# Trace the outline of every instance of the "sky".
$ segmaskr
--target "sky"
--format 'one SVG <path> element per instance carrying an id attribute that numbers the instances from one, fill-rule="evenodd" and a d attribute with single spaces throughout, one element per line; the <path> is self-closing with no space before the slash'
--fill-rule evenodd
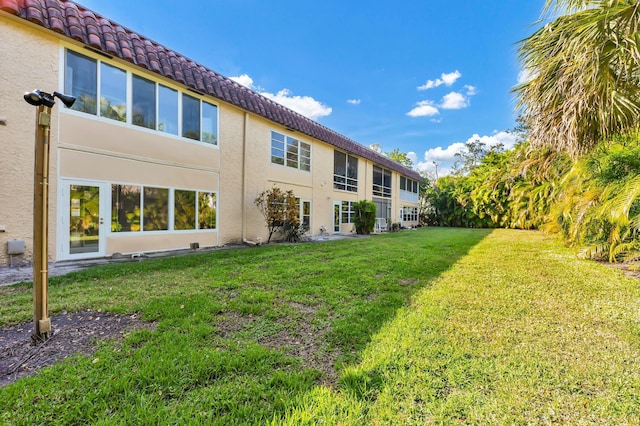
<path id="1" fill-rule="evenodd" d="M 515 135 L 508 132 L 516 126 L 516 98 L 512 91 L 522 73 L 517 53 L 519 42 L 535 31 L 545 0 L 460 0 L 453 2 L 426 0 L 326 0 L 322 1 L 264 0 L 166 0 L 144 1 L 118 0 L 77 0 L 84 6 L 276 101 L 366 146 L 377 145 L 384 154 L 397 149 L 410 155 L 416 170 L 433 175 L 437 166 L 440 177 L 448 172 L 465 143 L 479 140 L 490 146 L 501 142 L 507 149 L 514 145 Z"/>

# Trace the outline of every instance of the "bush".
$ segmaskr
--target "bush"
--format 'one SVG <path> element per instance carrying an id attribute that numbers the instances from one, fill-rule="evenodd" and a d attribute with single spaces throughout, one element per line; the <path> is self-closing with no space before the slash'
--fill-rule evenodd
<path id="1" fill-rule="evenodd" d="M 374 229 L 377 209 L 373 201 L 363 200 L 353 204 L 354 212 L 354 223 L 357 234 L 370 234 Z"/>

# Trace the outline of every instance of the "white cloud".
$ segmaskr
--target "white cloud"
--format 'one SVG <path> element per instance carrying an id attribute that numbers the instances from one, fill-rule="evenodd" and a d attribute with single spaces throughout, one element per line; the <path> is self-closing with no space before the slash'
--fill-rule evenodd
<path id="1" fill-rule="evenodd" d="M 347 103 L 354 105 L 358 105 L 362 102 L 361 101 L 360 99 L 350 99 L 346 101 L 348 102 Z"/>
<path id="2" fill-rule="evenodd" d="M 417 106 L 407 113 L 407 115 L 413 117 L 434 116 L 439 114 L 438 108 L 434 106 L 432 101 L 425 101 L 417 102 Z"/>
<path id="3" fill-rule="evenodd" d="M 450 86 L 454 84 L 462 75 L 457 69 L 456 71 L 449 73 L 442 73 L 440 78 L 435 79 L 437 80 L 429 80 L 423 85 L 417 88 L 421 91 L 431 89 L 443 85 Z"/>
<path id="4" fill-rule="evenodd" d="M 456 92 L 451 92 L 444 96 L 441 103 L 440 107 L 444 109 L 452 109 L 454 110 L 466 108 L 469 104 L 469 99 L 460 93 Z"/>
<path id="5" fill-rule="evenodd" d="M 473 96 L 477 94 L 477 88 L 474 86 L 469 85 L 465 85 L 464 87 L 467 91 L 466 95 L 469 96 Z"/>
<path id="6" fill-rule="evenodd" d="M 500 131 L 490 135 L 481 136 L 477 134 L 473 134 L 466 142 L 455 142 L 445 148 L 441 147 L 432 148 L 424 152 L 423 160 L 419 162 L 414 162 L 418 171 L 423 173 L 434 174 L 437 163 L 438 175 L 440 177 L 450 174 L 453 166 L 457 159 L 455 155 L 461 152 L 465 149 L 467 143 L 478 140 L 483 143 L 488 147 L 496 146 L 501 143 L 505 149 L 510 149 L 514 147 L 517 138 L 515 134 L 504 131 Z"/>
<path id="7" fill-rule="evenodd" d="M 246 74 L 242 74 L 242 75 L 235 77 L 230 77 L 230 79 L 248 88 L 252 89 L 253 87 L 253 79 L 249 76 Z"/>
<path id="8" fill-rule="evenodd" d="M 332 108 L 325 105 L 311 97 L 305 96 L 292 95 L 291 91 L 285 88 L 274 94 L 264 91 L 259 88 L 254 86 L 252 78 L 246 74 L 234 77 L 230 77 L 230 79 L 249 88 L 274 101 L 313 120 L 332 114 Z"/>
<path id="9" fill-rule="evenodd" d="M 266 92 L 261 92 L 262 95 L 307 117 L 314 120 L 321 117 L 330 115 L 333 109 L 308 96 L 304 96 L 292 95 L 290 91 L 286 88 L 281 90 L 277 94 L 273 94 Z"/>
<path id="10" fill-rule="evenodd" d="M 411 151 L 406 153 L 408 158 L 410 159 L 413 165 L 417 164 L 418 160 L 417 154 L 415 152 Z"/>

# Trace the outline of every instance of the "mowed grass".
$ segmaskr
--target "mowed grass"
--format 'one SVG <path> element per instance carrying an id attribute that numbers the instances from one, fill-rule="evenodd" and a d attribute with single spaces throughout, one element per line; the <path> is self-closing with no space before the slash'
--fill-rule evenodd
<path id="1" fill-rule="evenodd" d="M 403 424 L 640 424 L 640 283 L 602 265 L 576 259 L 572 252 L 538 233 L 500 230 L 431 229 L 314 244 L 276 245 L 97 268 L 51 279 L 50 304 L 51 313 L 89 309 L 123 313 L 139 312 L 146 320 L 157 321 L 157 330 L 131 333 L 121 345 L 105 342 L 93 357 L 78 357 L 0 389 L 0 422 L 11 424 Z M 287 347 L 276 348 L 260 343 L 284 333 L 294 336 L 304 330 L 300 339 L 317 339 L 316 356 L 332 355 L 339 377 L 334 386 L 323 385 L 325 377 L 312 363 L 292 355 Z M 31 314 L 31 290 L 17 286 L 0 290 L 0 325 L 29 321 Z M 235 333 L 228 332 L 229 321 L 239 322 Z"/>

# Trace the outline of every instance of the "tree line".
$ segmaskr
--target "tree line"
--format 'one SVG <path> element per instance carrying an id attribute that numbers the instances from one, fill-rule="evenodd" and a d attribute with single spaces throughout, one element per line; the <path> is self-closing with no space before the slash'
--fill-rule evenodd
<path id="1" fill-rule="evenodd" d="M 579 248 L 582 255 L 591 258 L 604 258 L 612 261 L 638 258 L 640 253 L 640 135 L 638 124 L 640 113 L 640 1 L 547 0 L 543 13 L 552 18 L 519 44 L 519 56 L 529 78 L 513 90 L 519 102 L 521 140 L 513 149 L 489 148 L 478 141 L 467 144 L 467 149 L 460 156 L 456 173 L 437 179 L 425 179 L 421 189 L 421 219 L 427 225 L 537 229 L 560 235 L 569 244 Z"/>

